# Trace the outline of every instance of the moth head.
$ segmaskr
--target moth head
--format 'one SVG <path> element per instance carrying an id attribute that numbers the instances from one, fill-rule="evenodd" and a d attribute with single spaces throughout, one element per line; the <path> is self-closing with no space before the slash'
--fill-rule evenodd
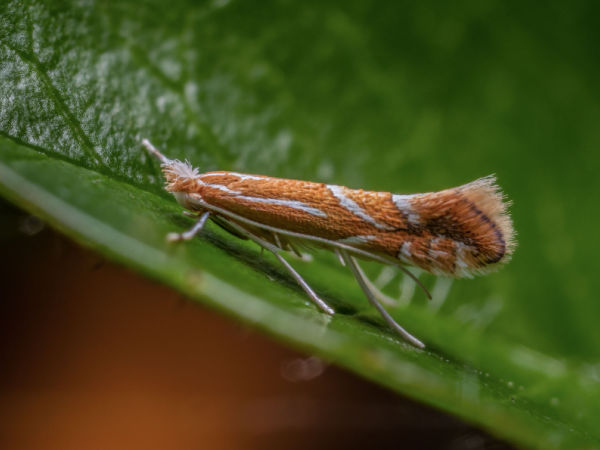
<path id="1" fill-rule="evenodd" d="M 158 159 L 161 163 L 161 168 L 165 178 L 166 184 L 166 190 L 173 193 L 178 202 L 187 208 L 189 203 L 188 198 L 190 194 L 197 192 L 199 183 L 199 171 L 191 165 L 188 161 L 182 161 L 168 158 L 152 145 L 149 140 L 143 139 L 141 143 L 148 153 Z"/>
<path id="2" fill-rule="evenodd" d="M 188 193 L 194 192 L 197 188 L 199 175 L 198 169 L 191 166 L 191 165 L 188 161 L 170 160 L 168 161 L 162 161 L 161 168 L 165 178 L 167 191 L 175 193 L 177 192 Z"/>

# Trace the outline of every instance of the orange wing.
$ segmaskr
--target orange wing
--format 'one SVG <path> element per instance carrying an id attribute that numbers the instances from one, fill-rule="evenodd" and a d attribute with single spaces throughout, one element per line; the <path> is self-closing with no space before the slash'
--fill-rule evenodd
<path id="1" fill-rule="evenodd" d="M 405 195 L 351 189 L 334 185 L 220 171 L 198 175 L 194 188 L 187 191 L 199 194 L 206 203 L 219 207 L 261 224 L 305 235 L 320 237 L 334 243 L 343 243 L 376 254 L 396 258 L 404 263 L 414 265 L 433 273 L 457 276 L 466 276 L 487 271 L 501 263 L 508 261 L 514 245 L 511 220 L 506 211 L 507 207 L 493 177 L 480 179 L 466 185 L 433 193 Z"/>

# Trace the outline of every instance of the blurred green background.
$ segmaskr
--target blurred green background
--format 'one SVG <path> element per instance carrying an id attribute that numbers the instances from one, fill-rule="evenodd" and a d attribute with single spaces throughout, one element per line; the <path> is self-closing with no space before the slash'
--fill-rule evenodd
<path id="1" fill-rule="evenodd" d="M 600 359 L 600 303 L 596 298 L 600 283 L 594 262 L 600 246 L 596 236 L 600 131 L 598 2 L 378 2 L 290 1 L 242 2 L 217 0 L 210 2 L 93 2 L 87 3 L 10 1 L 1 6 L 0 41 L 0 189 L 12 200 L 98 250 L 262 327 L 394 388 L 493 428 L 495 407 L 514 419 L 513 408 L 524 411 L 548 431 L 562 423 L 560 438 L 539 437 L 540 446 L 564 443 L 566 429 L 576 428 L 583 442 L 598 442 Z M 436 310 L 418 292 L 408 309 L 394 314 L 434 348 L 424 360 L 405 349 L 388 351 L 448 380 L 437 385 L 448 397 L 425 384 L 374 373 L 347 350 L 323 344 L 271 322 L 277 313 L 259 319 L 221 299 L 216 288 L 196 287 L 182 273 L 198 267 L 284 311 L 309 310 L 296 290 L 289 306 L 289 279 L 256 259 L 257 251 L 213 230 L 208 239 L 172 253 L 161 240 L 165 232 L 188 224 L 162 189 L 156 166 L 140 154 L 139 138 L 148 137 L 171 157 L 187 158 L 203 170 L 229 169 L 342 184 L 352 187 L 406 193 L 443 189 L 494 173 L 511 201 L 518 245 L 512 262 L 495 275 L 453 283 L 446 301 Z M 349 319 L 333 319 L 331 332 L 342 332 L 371 349 L 379 344 L 362 336 L 369 323 L 355 326 L 354 315 L 375 320 L 350 277 L 327 255 L 317 255 L 317 263 L 298 267 Z M 490 369 L 498 385 L 523 383 L 523 403 L 512 407 L 505 392 L 490 388 L 491 407 L 477 408 L 477 399 L 465 406 L 454 402 L 463 363 L 480 375 Z M 102 226 L 117 230 L 159 252 L 131 251 L 125 241 L 116 241 Z M 533 446 L 535 435 L 498 424 L 496 432 Z M 438 356 L 457 362 L 447 375 L 431 361 Z M 57 209 L 48 207 L 49 197 L 62 201 Z M 433 287 L 435 278 L 423 275 L 423 282 Z M 269 283 L 264 271 L 283 283 Z"/>

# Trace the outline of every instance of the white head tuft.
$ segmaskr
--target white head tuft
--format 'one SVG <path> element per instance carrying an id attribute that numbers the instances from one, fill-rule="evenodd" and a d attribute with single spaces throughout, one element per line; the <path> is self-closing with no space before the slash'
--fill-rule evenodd
<path id="1" fill-rule="evenodd" d="M 148 152 L 157 158 L 161 161 L 161 167 L 167 183 L 166 189 L 171 192 L 192 192 L 197 188 L 199 177 L 199 173 L 198 169 L 193 167 L 188 161 L 182 161 L 174 159 L 170 159 L 165 156 L 150 143 L 147 139 L 143 139 L 142 144 Z"/>
<path id="2" fill-rule="evenodd" d="M 161 164 L 163 171 L 167 171 L 172 172 L 173 175 L 180 178 L 195 178 L 199 176 L 199 172 L 198 169 L 193 167 L 187 160 L 183 162 L 179 160 L 169 160 L 171 161 Z"/>

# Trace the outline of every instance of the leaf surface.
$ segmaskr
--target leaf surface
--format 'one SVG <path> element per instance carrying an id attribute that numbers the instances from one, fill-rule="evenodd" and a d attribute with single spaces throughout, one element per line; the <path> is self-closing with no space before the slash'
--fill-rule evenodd
<path id="1" fill-rule="evenodd" d="M 460 416 L 518 444 L 543 448 L 600 447 L 600 370 L 598 355 L 600 305 L 593 297 L 600 287 L 592 268 L 599 248 L 586 237 L 594 234 L 598 212 L 582 209 L 598 191 L 597 158 L 587 149 L 600 145 L 598 95 L 594 88 L 598 69 L 590 36 L 597 31 L 585 2 L 563 13 L 557 1 L 539 11 L 534 2 L 513 14 L 510 5 L 481 6 L 479 2 L 466 2 L 459 8 L 447 6 L 320 2 L 235 2 L 217 0 L 200 5 L 195 2 L 59 2 L 9 1 L 0 6 L 0 192 L 21 207 L 40 216 L 72 238 L 279 339 L 325 357 L 387 387 Z M 192 225 L 172 198 L 164 192 L 157 165 L 144 154 L 138 141 L 148 137 L 170 157 L 186 158 L 202 170 L 224 169 L 327 182 L 402 193 L 439 190 L 495 172 L 515 205 L 513 210 L 520 243 L 513 261 L 500 273 L 452 284 L 423 274 L 421 278 L 435 293 L 429 304 L 422 293 L 404 294 L 405 305 L 389 309 L 396 319 L 429 345 L 421 352 L 398 339 L 368 305 L 352 277 L 330 254 L 317 253 L 312 263 L 290 260 L 338 313 L 332 318 L 319 313 L 274 258 L 210 225 L 201 237 L 184 245 L 168 246 L 163 236 Z M 399 297 L 400 276 L 385 289 Z M 381 268 L 369 264 L 366 270 L 376 279 Z"/>

